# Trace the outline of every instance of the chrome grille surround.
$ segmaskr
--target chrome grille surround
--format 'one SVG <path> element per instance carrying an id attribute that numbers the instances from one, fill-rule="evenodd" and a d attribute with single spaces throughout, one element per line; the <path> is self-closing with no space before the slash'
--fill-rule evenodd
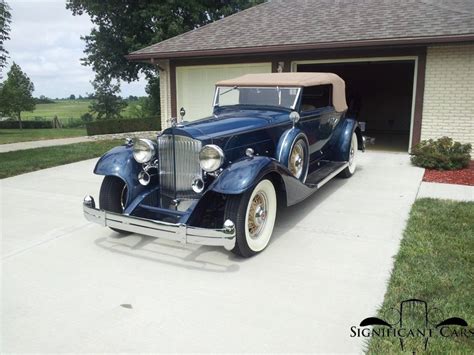
<path id="1" fill-rule="evenodd" d="M 191 185 L 194 179 L 198 178 L 202 178 L 203 173 L 199 163 L 199 153 L 201 149 L 201 141 L 184 136 L 167 134 L 159 136 L 157 140 L 158 144 L 159 177 L 161 194 L 171 198 L 191 199 L 195 199 L 199 197 L 192 189 Z"/>

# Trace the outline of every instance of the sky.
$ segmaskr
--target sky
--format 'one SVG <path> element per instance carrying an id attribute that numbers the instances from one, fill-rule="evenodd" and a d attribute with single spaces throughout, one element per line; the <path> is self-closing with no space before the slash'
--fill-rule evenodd
<path id="1" fill-rule="evenodd" d="M 71 12 L 65 8 L 65 0 L 6 0 L 11 8 L 12 19 L 10 35 L 11 39 L 3 44 L 9 52 L 9 67 L 13 61 L 17 63 L 33 82 L 35 87 L 34 96 L 44 95 L 51 98 L 62 98 L 73 94 L 77 96 L 94 92 L 90 82 L 94 77 L 94 73 L 90 67 L 86 67 L 81 64 L 80 58 L 84 57 L 83 51 L 86 44 L 79 38 L 89 33 L 93 25 L 87 15 L 73 16 Z M 146 95 L 144 88 L 147 83 L 143 80 L 129 84 L 121 83 L 121 95 L 125 97 L 131 95 L 142 96 Z M 4 69 L 4 80 L 10 67 Z"/>

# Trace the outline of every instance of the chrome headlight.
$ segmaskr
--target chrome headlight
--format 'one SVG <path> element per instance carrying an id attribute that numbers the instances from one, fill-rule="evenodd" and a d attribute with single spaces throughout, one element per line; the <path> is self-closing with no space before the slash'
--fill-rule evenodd
<path id="1" fill-rule="evenodd" d="M 133 149 L 133 155 L 135 160 L 139 163 L 146 163 L 152 160 L 154 157 L 156 153 L 156 149 L 154 144 L 151 140 L 147 139 L 140 139 L 134 144 Z"/>
<path id="2" fill-rule="evenodd" d="M 220 168 L 224 161 L 224 154 L 222 150 L 219 146 L 210 144 L 212 145 L 207 145 L 202 148 L 199 154 L 200 165 L 203 170 L 207 172 L 213 172 Z"/>

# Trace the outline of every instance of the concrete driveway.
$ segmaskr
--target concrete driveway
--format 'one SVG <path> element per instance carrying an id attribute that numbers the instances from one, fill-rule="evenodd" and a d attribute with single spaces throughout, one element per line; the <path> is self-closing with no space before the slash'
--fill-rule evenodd
<path id="1" fill-rule="evenodd" d="M 236 258 L 221 248 L 186 246 L 136 235 L 120 238 L 112 231 L 86 222 L 82 216 L 82 197 L 88 192 L 97 197 L 101 179 L 91 173 L 95 160 L 90 160 L 1 180 L 2 279 L 1 352 L 329 352 L 361 352 L 364 340 L 350 337 L 350 326 L 358 324 L 363 318 L 374 315 L 383 298 L 393 261 L 411 205 L 415 198 L 424 171 L 410 166 L 407 154 L 367 152 L 362 154 L 356 175 L 347 180 L 335 179 L 306 201 L 280 213 L 271 244 L 262 254 L 247 260 Z"/>

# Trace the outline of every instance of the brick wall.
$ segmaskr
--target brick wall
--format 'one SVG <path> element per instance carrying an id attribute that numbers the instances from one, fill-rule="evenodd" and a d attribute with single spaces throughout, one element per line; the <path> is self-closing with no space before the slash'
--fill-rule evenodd
<path id="1" fill-rule="evenodd" d="M 429 47 L 427 53 L 425 85 L 422 122 L 421 139 L 437 138 L 443 136 L 449 136 L 455 140 L 474 145 L 474 44 L 467 45 L 450 45 Z"/>

